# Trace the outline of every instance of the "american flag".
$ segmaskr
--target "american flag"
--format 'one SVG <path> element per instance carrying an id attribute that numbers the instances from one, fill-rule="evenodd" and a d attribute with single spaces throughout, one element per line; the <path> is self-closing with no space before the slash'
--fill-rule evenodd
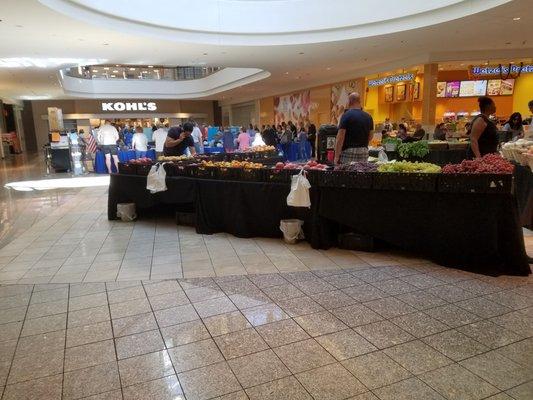
<path id="1" fill-rule="evenodd" d="M 86 144 L 86 153 L 94 153 L 96 152 L 97 146 L 96 140 L 95 140 L 93 135 L 89 133 L 84 135 L 84 140 Z"/>

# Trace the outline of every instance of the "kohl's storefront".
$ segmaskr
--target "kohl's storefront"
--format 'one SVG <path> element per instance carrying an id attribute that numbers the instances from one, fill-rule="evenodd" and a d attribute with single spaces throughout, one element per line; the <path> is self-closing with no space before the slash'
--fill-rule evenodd
<path id="1" fill-rule="evenodd" d="M 33 116 L 37 146 L 41 148 L 49 142 L 50 126 L 48 122 L 48 108 L 57 108 L 62 110 L 64 130 L 69 131 L 73 129 L 88 131 L 99 126 L 102 120 L 108 119 L 120 125 L 141 126 L 151 132 L 152 125 L 162 123 L 171 126 L 176 125 L 186 120 L 193 119 L 199 123 L 213 124 L 215 103 L 211 101 L 140 99 L 105 99 L 99 100 L 92 99 L 88 100 L 54 100 L 32 101 L 31 105 Z"/>

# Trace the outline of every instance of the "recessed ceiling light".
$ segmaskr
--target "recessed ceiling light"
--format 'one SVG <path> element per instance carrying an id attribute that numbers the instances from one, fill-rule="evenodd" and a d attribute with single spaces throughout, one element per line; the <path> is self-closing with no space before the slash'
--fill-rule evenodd
<path id="1" fill-rule="evenodd" d="M 118 73 L 118 70 L 114 70 L 111 72 L 115 73 Z"/>
<path id="2" fill-rule="evenodd" d="M 513 21 L 518 21 L 522 18 L 520 17 L 517 17 L 513 18 Z"/>
<path id="3" fill-rule="evenodd" d="M 148 65 L 148 68 L 153 68 L 153 66 L 152 65 Z"/>
<path id="4" fill-rule="evenodd" d="M 121 65 L 117 64 L 114 66 L 118 67 Z"/>
<path id="5" fill-rule="evenodd" d="M 285 72 L 285 75 L 288 75 L 289 73 L 290 72 Z"/>
<path id="6" fill-rule="evenodd" d="M 130 71 L 134 71 L 136 69 L 132 67 L 133 68 L 129 68 Z"/>
<path id="7" fill-rule="evenodd" d="M 465 66 L 465 64 L 463 63 L 459 64 L 462 66 Z"/>
<path id="8" fill-rule="evenodd" d="M 105 70 L 109 70 L 111 68 L 107 67 L 102 68 Z"/>

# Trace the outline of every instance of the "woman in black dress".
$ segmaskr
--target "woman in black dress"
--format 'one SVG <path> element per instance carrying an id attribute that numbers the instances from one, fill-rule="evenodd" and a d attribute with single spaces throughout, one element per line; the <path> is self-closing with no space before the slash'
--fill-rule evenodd
<path id="1" fill-rule="evenodd" d="M 498 134 L 496 125 L 489 119 L 489 115 L 496 113 L 496 107 L 494 101 L 486 95 L 478 98 L 480 113 L 472 122 L 470 136 L 470 145 L 469 154 L 470 158 L 479 158 L 491 153 L 497 153 L 498 141 Z"/>

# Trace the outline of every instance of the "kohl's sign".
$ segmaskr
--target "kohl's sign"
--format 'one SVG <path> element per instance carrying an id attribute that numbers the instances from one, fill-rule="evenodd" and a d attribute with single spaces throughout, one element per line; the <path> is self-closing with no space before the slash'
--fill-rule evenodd
<path id="1" fill-rule="evenodd" d="M 415 75 L 412 73 L 406 73 L 402 74 L 390 76 L 374 79 L 369 79 L 367 82 L 367 86 L 370 87 L 380 86 L 382 85 L 401 82 L 414 80 Z"/>
<path id="2" fill-rule="evenodd" d="M 472 75 L 498 75 L 502 74 L 506 75 L 508 74 L 529 73 L 533 73 L 533 64 L 525 65 L 520 66 L 516 64 L 510 64 L 512 65 L 484 66 L 472 66 L 470 71 Z"/>
<path id="3" fill-rule="evenodd" d="M 120 111 L 118 112 L 125 111 L 157 111 L 157 104 L 154 102 L 102 102 L 101 105 L 102 111 Z"/>

